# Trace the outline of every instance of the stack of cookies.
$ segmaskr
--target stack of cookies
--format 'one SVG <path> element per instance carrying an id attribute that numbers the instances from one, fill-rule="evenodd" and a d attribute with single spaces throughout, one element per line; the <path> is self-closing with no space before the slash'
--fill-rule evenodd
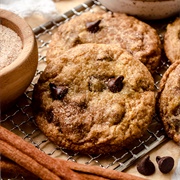
<path id="1" fill-rule="evenodd" d="M 52 40 L 47 55 L 47 66 L 45 70 L 41 75 L 38 82 L 35 86 L 33 96 L 33 106 L 35 117 L 37 124 L 42 131 L 51 141 L 60 146 L 73 151 L 92 154 L 107 153 L 114 152 L 131 143 L 136 139 L 141 137 L 147 129 L 152 120 L 156 105 L 153 74 L 159 64 L 161 55 L 161 44 L 157 31 L 147 24 L 133 17 L 123 14 L 107 12 L 88 12 L 72 19 L 59 27 L 56 33 L 52 36 Z M 179 107 L 174 115 L 179 117 Z M 176 72 L 179 73 L 179 67 Z M 178 122 L 178 119 L 172 122 Z M 178 79 L 176 82 L 180 84 Z M 180 99 L 178 95 L 177 101 Z M 179 92 L 177 88 L 176 92 Z"/>

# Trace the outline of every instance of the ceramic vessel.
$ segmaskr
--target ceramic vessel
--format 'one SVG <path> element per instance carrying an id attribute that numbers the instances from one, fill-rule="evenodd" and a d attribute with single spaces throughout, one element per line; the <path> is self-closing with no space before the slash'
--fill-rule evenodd
<path id="1" fill-rule="evenodd" d="M 167 18 L 176 14 L 179 14 L 180 16 L 180 0 L 99 0 L 105 7 L 114 12 L 118 12 L 125 13 L 130 15 L 137 16 L 144 19 L 160 19 Z"/>

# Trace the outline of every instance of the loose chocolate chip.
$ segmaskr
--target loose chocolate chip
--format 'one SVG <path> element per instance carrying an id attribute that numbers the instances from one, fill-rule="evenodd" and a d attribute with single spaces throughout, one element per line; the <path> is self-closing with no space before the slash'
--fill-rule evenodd
<path id="1" fill-rule="evenodd" d="M 123 82 L 122 82 L 124 78 L 124 76 L 119 76 L 116 78 L 112 78 L 108 80 L 108 87 L 110 91 L 114 93 L 119 92 L 120 92 L 123 87 Z"/>
<path id="2" fill-rule="evenodd" d="M 56 99 L 60 100 L 64 98 L 64 97 L 68 92 L 68 87 L 66 86 L 56 86 L 55 84 L 51 83 L 48 85 L 50 86 L 51 94 L 54 99 Z"/>
<path id="3" fill-rule="evenodd" d="M 159 169 L 162 173 L 167 174 L 168 173 L 173 169 L 174 165 L 174 159 L 173 158 L 169 156 L 165 156 L 163 157 L 157 156 L 156 159 L 156 161 L 158 164 Z"/>
<path id="4" fill-rule="evenodd" d="M 138 162 L 137 167 L 138 172 L 144 175 L 149 176 L 147 175 L 152 175 L 155 171 L 155 167 L 151 160 L 150 161 L 150 156 L 148 155 L 146 156 L 142 159 L 142 160 Z"/>
<path id="5" fill-rule="evenodd" d="M 86 25 L 87 30 L 92 33 L 96 33 L 99 29 L 99 25 L 101 21 L 102 20 L 96 20 L 98 21 L 91 22 L 87 22 Z"/>

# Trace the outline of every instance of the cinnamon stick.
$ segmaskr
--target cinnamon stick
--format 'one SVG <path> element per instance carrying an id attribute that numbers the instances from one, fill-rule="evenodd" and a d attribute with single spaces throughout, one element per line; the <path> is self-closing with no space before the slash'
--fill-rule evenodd
<path id="1" fill-rule="evenodd" d="M 6 162 L 1 161 L 0 164 L 1 169 L 2 173 L 4 172 L 9 174 L 10 170 L 13 176 L 15 176 L 19 175 L 19 173 L 25 177 L 28 177 L 30 179 L 35 179 L 36 177 L 32 176 L 34 175 L 29 173 L 31 172 L 27 172 L 24 168 L 20 168 L 16 163 L 10 162 L 9 161 L 7 165 Z M 79 174 L 81 175 L 83 179 L 88 180 L 108 180 L 113 178 L 115 177 L 114 176 L 111 171 L 111 174 L 113 177 L 109 178 L 106 178 L 99 176 L 91 174 L 93 172 L 87 173 L 89 172 L 84 172 L 83 174 L 82 170 L 83 171 L 81 167 L 76 166 L 77 164 L 78 163 L 74 163 L 74 165 L 70 168 L 75 169 L 76 169 L 75 172 L 77 169 L 77 173 L 81 173 Z M 128 174 L 126 174 L 123 178 L 123 176 L 120 178 L 124 179 L 124 177 L 128 179 L 129 179 Z M 137 177 L 132 176 L 136 179 L 137 180 Z M 113 172 L 114 174 L 114 170 Z M 141 177 L 140 179 L 142 179 Z M 97 172 L 96 173 L 97 175 Z"/>
<path id="2" fill-rule="evenodd" d="M 145 180 L 142 178 L 132 175 L 126 173 L 120 172 L 114 170 L 104 169 L 100 167 L 90 166 L 76 163 L 59 159 L 56 159 L 49 156 L 42 152 L 31 144 L 27 142 L 20 137 L 9 131 L 1 126 L 0 127 L 0 151 L 2 154 L 33 173 L 39 177 L 45 180 L 47 177 L 47 173 L 52 172 L 52 174 L 48 174 L 54 176 L 54 178 L 49 178 L 52 180 L 57 179 L 58 176 L 64 180 L 70 180 L 68 179 L 77 180 L 81 180 L 85 179 L 90 180 L 127 180 L 125 179 L 132 180 Z M 33 167 L 29 167 L 29 162 L 33 163 Z M 40 175 L 39 172 L 43 170 L 43 171 Z"/>
<path id="3" fill-rule="evenodd" d="M 8 159 L 1 155 L 0 166 L 1 174 L 2 178 L 12 178 L 20 175 L 24 177 L 27 180 L 38 180 L 39 178 L 27 170 L 25 169 L 21 166 L 20 166 L 14 162 Z"/>
<path id="4" fill-rule="evenodd" d="M 34 163 L 39 163 L 39 166 L 35 165 L 37 166 L 37 168 L 41 169 L 41 167 L 45 167 L 55 174 L 61 178 L 65 180 L 73 180 L 71 179 L 78 180 L 82 179 L 69 168 L 67 166 L 65 161 L 60 162 L 62 163 L 54 164 L 53 158 L 52 158 L 41 151 L 31 144 L 27 142 L 20 137 L 9 131 L 1 126 L 0 127 L 0 140 L 1 140 L 7 143 L 7 145 L 12 146 L 8 148 L 13 149 L 14 149 L 15 146 L 16 150 L 17 152 L 18 150 L 18 154 L 22 153 L 23 157 L 26 159 L 28 155 L 33 161 L 34 159 Z M 21 164 L 13 159 L 12 158 L 14 157 L 8 157 L 11 155 L 9 151 L 9 154 L 4 155 L 2 152 L 2 154 L 12 160 L 21 165 Z M 31 171 L 31 172 L 35 173 L 32 168 Z M 20 160 L 21 160 L 21 158 L 17 159 Z M 27 162 L 29 161 L 24 160 Z M 3 151 L 4 153 L 6 152 L 4 151 Z"/>
<path id="5" fill-rule="evenodd" d="M 1 157 L 0 166 L 2 178 L 3 177 L 9 178 L 14 177 L 20 175 L 21 175 L 27 180 L 38 180 L 39 178 L 33 174 L 22 167 L 20 166 L 16 163 L 7 159 L 7 158 L 5 159 L 2 155 Z M 97 180 L 97 176 L 89 174 L 85 174 L 81 173 L 80 174 L 84 180 Z M 101 177 L 98 177 L 98 180 L 109 180 Z"/>
<path id="6" fill-rule="evenodd" d="M 70 162 L 68 161 L 67 163 L 71 169 L 77 172 L 86 173 L 92 174 L 98 176 L 96 177 L 101 177 L 112 180 L 144 180 L 146 179 L 136 176 L 126 173 L 113 170 L 107 169 L 103 169 L 102 167 L 96 166 L 90 166 L 76 163 L 72 162 Z"/>
<path id="7" fill-rule="evenodd" d="M 39 177 L 44 180 L 60 180 L 60 178 L 51 172 L 46 168 L 39 164 L 34 160 L 30 157 L 23 153 L 17 149 L 11 146 L 7 143 L 0 140 L 0 152 L 5 156 L 17 163 L 26 169 L 27 169 L 31 172 L 32 172 Z"/>

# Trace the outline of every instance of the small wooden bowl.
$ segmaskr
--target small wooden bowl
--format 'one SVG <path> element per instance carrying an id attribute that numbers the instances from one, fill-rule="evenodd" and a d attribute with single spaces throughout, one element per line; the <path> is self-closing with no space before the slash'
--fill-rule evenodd
<path id="1" fill-rule="evenodd" d="M 11 29 L 17 33 L 21 39 L 22 41 L 22 46 L 23 44 L 22 50 L 17 59 L 9 65 L 0 70 L 0 110 L 5 111 L 3 110 L 7 110 L 9 106 L 13 104 L 18 97 L 23 94 L 27 88 L 30 84 L 35 74 L 37 68 L 38 60 L 38 53 L 37 44 L 32 30 L 25 20 L 13 13 L 5 10 L 0 9 L 0 21 L 1 25 L 5 26 Z"/>

